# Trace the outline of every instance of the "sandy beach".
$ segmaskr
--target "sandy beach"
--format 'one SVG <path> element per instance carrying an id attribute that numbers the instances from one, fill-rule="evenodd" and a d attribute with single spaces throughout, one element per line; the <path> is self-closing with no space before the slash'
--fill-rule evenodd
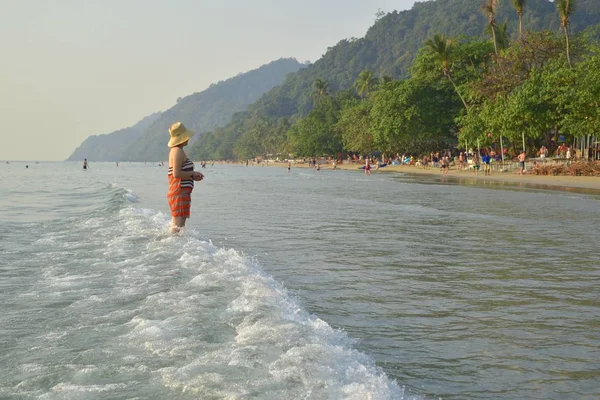
<path id="1" fill-rule="evenodd" d="M 466 183 L 470 184 L 477 183 L 497 182 L 500 183 L 530 185 L 533 187 L 540 187 L 551 190 L 561 190 L 568 191 L 571 189 L 583 189 L 587 191 L 600 194 L 600 177 L 580 176 L 550 176 L 529 174 L 519 175 L 514 171 L 504 172 L 495 172 L 491 175 L 485 176 L 482 170 L 478 175 L 473 175 L 472 171 L 458 171 L 454 166 L 444 176 L 439 168 L 424 169 L 417 166 L 387 166 L 376 170 L 373 166 L 370 174 L 375 175 L 381 173 L 399 173 L 421 175 L 436 176 L 455 179 L 460 183 Z M 363 165 L 355 164 L 341 164 L 336 167 L 340 170 L 353 170 L 360 174 L 365 172 L 359 168 Z M 304 164 L 293 164 L 292 168 L 309 168 L 308 162 Z M 321 170 L 331 170 L 333 166 L 326 164 L 321 165 Z M 282 163 L 277 166 L 287 167 L 287 164 Z"/>

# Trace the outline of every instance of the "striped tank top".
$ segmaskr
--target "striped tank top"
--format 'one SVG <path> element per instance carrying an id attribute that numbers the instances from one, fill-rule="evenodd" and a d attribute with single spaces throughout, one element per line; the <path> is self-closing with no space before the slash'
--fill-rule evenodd
<path id="1" fill-rule="evenodd" d="M 183 189 L 193 190 L 194 186 L 194 180 L 191 178 L 185 179 L 175 178 L 173 175 L 173 167 L 168 167 L 169 189 L 170 193 L 176 192 Z M 188 157 L 183 164 L 181 170 L 188 172 L 194 171 L 194 164 Z"/>

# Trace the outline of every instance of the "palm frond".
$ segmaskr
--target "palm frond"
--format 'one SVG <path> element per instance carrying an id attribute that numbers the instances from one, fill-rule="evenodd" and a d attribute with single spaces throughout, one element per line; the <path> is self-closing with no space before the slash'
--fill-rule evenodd
<path id="1" fill-rule="evenodd" d="M 523 14 L 523 10 L 526 0 L 512 0 L 513 7 L 514 7 L 517 12 L 518 15 L 522 15 Z"/>

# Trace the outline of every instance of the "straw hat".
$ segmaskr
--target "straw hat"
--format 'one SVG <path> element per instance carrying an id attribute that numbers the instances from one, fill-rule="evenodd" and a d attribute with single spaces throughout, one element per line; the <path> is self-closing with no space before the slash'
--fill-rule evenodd
<path id="1" fill-rule="evenodd" d="M 169 129 L 170 139 L 168 143 L 168 147 L 174 147 L 179 145 L 189 140 L 195 133 L 189 130 L 180 122 L 175 122 Z"/>

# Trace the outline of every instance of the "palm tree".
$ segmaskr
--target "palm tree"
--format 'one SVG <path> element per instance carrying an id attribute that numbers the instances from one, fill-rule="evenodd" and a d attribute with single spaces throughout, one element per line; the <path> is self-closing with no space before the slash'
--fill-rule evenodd
<path id="1" fill-rule="evenodd" d="M 509 36 L 507 30 L 507 21 L 505 20 L 504 22 L 497 26 L 497 37 L 498 45 L 501 50 L 507 49 L 509 46 Z"/>
<path id="2" fill-rule="evenodd" d="M 372 72 L 367 70 L 363 70 L 359 75 L 355 83 L 355 87 L 360 95 L 368 96 L 374 86 L 377 84 L 378 80 L 373 74 Z"/>
<path id="3" fill-rule="evenodd" d="M 317 79 L 313 84 L 313 93 L 315 97 L 315 103 L 319 103 L 322 97 L 328 95 L 328 83 L 321 79 Z"/>
<path id="4" fill-rule="evenodd" d="M 561 25 L 565 35 L 566 41 L 566 51 L 569 67 L 571 67 L 571 63 L 569 46 L 569 42 L 568 27 L 570 22 L 569 20 L 571 15 L 575 10 L 575 0 L 556 0 L 556 3 L 560 19 Z"/>
<path id="5" fill-rule="evenodd" d="M 512 0 L 512 2 L 514 9 L 515 9 L 519 19 L 519 38 L 523 37 L 522 36 L 522 30 L 523 14 L 523 10 L 526 0 Z"/>
<path id="6" fill-rule="evenodd" d="M 503 50 L 509 47 L 509 39 L 507 31 L 507 21 L 505 20 L 504 22 L 496 26 L 496 39 L 497 45 L 499 50 Z M 488 25 L 485 30 L 485 33 L 490 34 L 492 29 L 490 25 Z"/>
<path id="7" fill-rule="evenodd" d="M 426 41 L 425 45 L 434 56 L 439 65 L 443 75 L 445 77 L 450 81 L 466 109 L 468 110 L 468 106 L 465 100 L 458 90 L 457 86 L 452 78 L 451 71 L 452 56 L 451 51 L 452 41 L 446 38 L 442 35 L 436 34 L 433 38 Z"/>
<path id="8" fill-rule="evenodd" d="M 496 38 L 496 10 L 499 0 L 486 0 L 486 2 L 480 7 L 488 17 L 488 23 L 491 28 L 495 51 L 496 55 L 498 55 L 498 50 Z"/>

